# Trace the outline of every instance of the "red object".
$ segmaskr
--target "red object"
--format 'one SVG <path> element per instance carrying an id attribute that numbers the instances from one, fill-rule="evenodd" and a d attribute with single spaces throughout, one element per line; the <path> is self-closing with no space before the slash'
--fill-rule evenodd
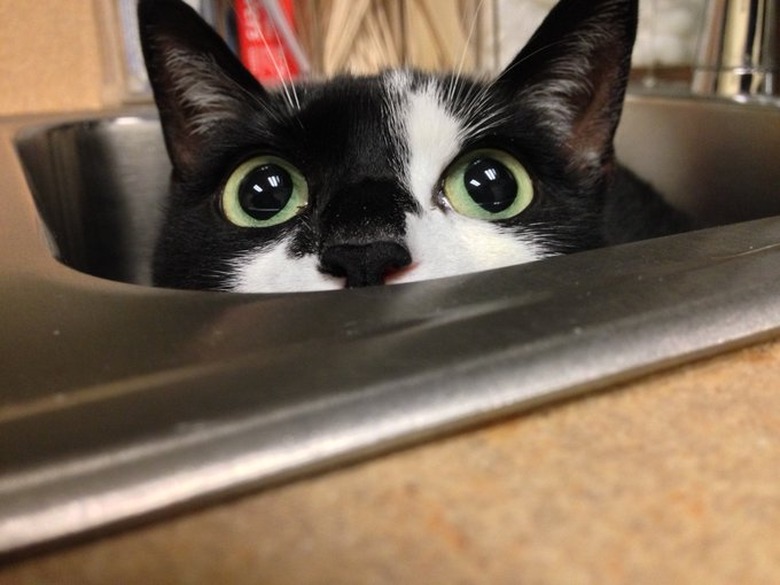
<path id="1" fill-rule="evenodd" d="M 260 0 L 236 0 L 235 2 L 240 58 L 249 71 L 262 83 L 273 85 L 295 78 L 299 71 L 298 66 Z M 293 0 L 280 0 L 279 3 L 292 29 L 294 23 Z"/>

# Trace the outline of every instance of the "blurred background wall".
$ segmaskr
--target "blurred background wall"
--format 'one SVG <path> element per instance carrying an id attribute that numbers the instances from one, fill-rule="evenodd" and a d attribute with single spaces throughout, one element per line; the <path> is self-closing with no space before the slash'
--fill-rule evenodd
<path id="1" fill-rule="evenodd" d="M 108 43 L 118 47 L 122 44 L 117 36 L 106 35 L 106 23 L 117 0 L 40 0 L 30 1 L 0 0 L 0 115 L 40 112 L 94 110 L 117 104 L 123 95 L 118 91 L 115 77 L 121 69 L 117 65 L 119 50 L 103 50 Z M 634 63 L 644 67 L 655 65 L 674 66 L 690 64 L 705 0 L 640 0 L 640 27 Z M 532 32 L 556 0 L 495 0 L 500 16 L 497 20 L 498 50 L 498 64 L 506 63 Z M 296 6 L 303 6 L 316 0 L 296 0 Z M 375 0 L 391 6 L 395 0 Z"/>
<path id="2" fill-rule="evenodd" d="M 0 0 L 0 115 L 33 112 L 96 109 L 103 107 L 101 58 L 97 20 L 93 3 L 88 0 L 40 0 L 28 1 Z"/>

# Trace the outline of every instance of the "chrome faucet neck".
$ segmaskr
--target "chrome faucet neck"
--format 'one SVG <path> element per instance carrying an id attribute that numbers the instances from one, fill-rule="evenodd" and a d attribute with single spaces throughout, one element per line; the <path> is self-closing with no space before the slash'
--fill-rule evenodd
<path id="1" fill-rule="evenodd" d="M 694 93 L 736 99 L 742 101 L 780 101 L 780 58 L 778 40 L 779 24 L 776 0 L 708 0 L 702 33 L 700 39 L 692 86 Z"/>

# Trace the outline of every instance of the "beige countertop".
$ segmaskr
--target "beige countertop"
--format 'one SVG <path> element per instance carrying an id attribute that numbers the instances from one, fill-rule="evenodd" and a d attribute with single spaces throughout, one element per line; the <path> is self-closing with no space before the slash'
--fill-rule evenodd
<path id="1" fill-rule="evenodd" d="M 780 575 L 780 342 L 773 342 L 705 360 L 458 435 L 46 555 L 20 561 L 0 572 L 0 583 L 248 583 L 583 583 L 779 583 Z"/>

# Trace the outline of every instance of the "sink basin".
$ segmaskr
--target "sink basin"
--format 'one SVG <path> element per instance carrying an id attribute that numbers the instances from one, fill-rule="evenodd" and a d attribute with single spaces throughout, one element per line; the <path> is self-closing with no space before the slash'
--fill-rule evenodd
<path id="1" fill-rule="evenodd" d="M 286 295 L 238 295 L 164 290 L 147 287 L 149 259 L 169 170 L 157 121 L 152 111 L 138 110 L 98 119 L 71 117 L 7 119 L 0 124 L 0 169 L 4 178 L 0 219 L 0 306 L 3 385 L 0 408 L 0 553 L 7 554 L 320 470 L 516 412 L 769 336 L 780 328 L 780 164 L 780 110 L 696 98 L 630 95 L 617 143 L 620 158 L 711 229 L 481 273 L 397 286 Z"/>

